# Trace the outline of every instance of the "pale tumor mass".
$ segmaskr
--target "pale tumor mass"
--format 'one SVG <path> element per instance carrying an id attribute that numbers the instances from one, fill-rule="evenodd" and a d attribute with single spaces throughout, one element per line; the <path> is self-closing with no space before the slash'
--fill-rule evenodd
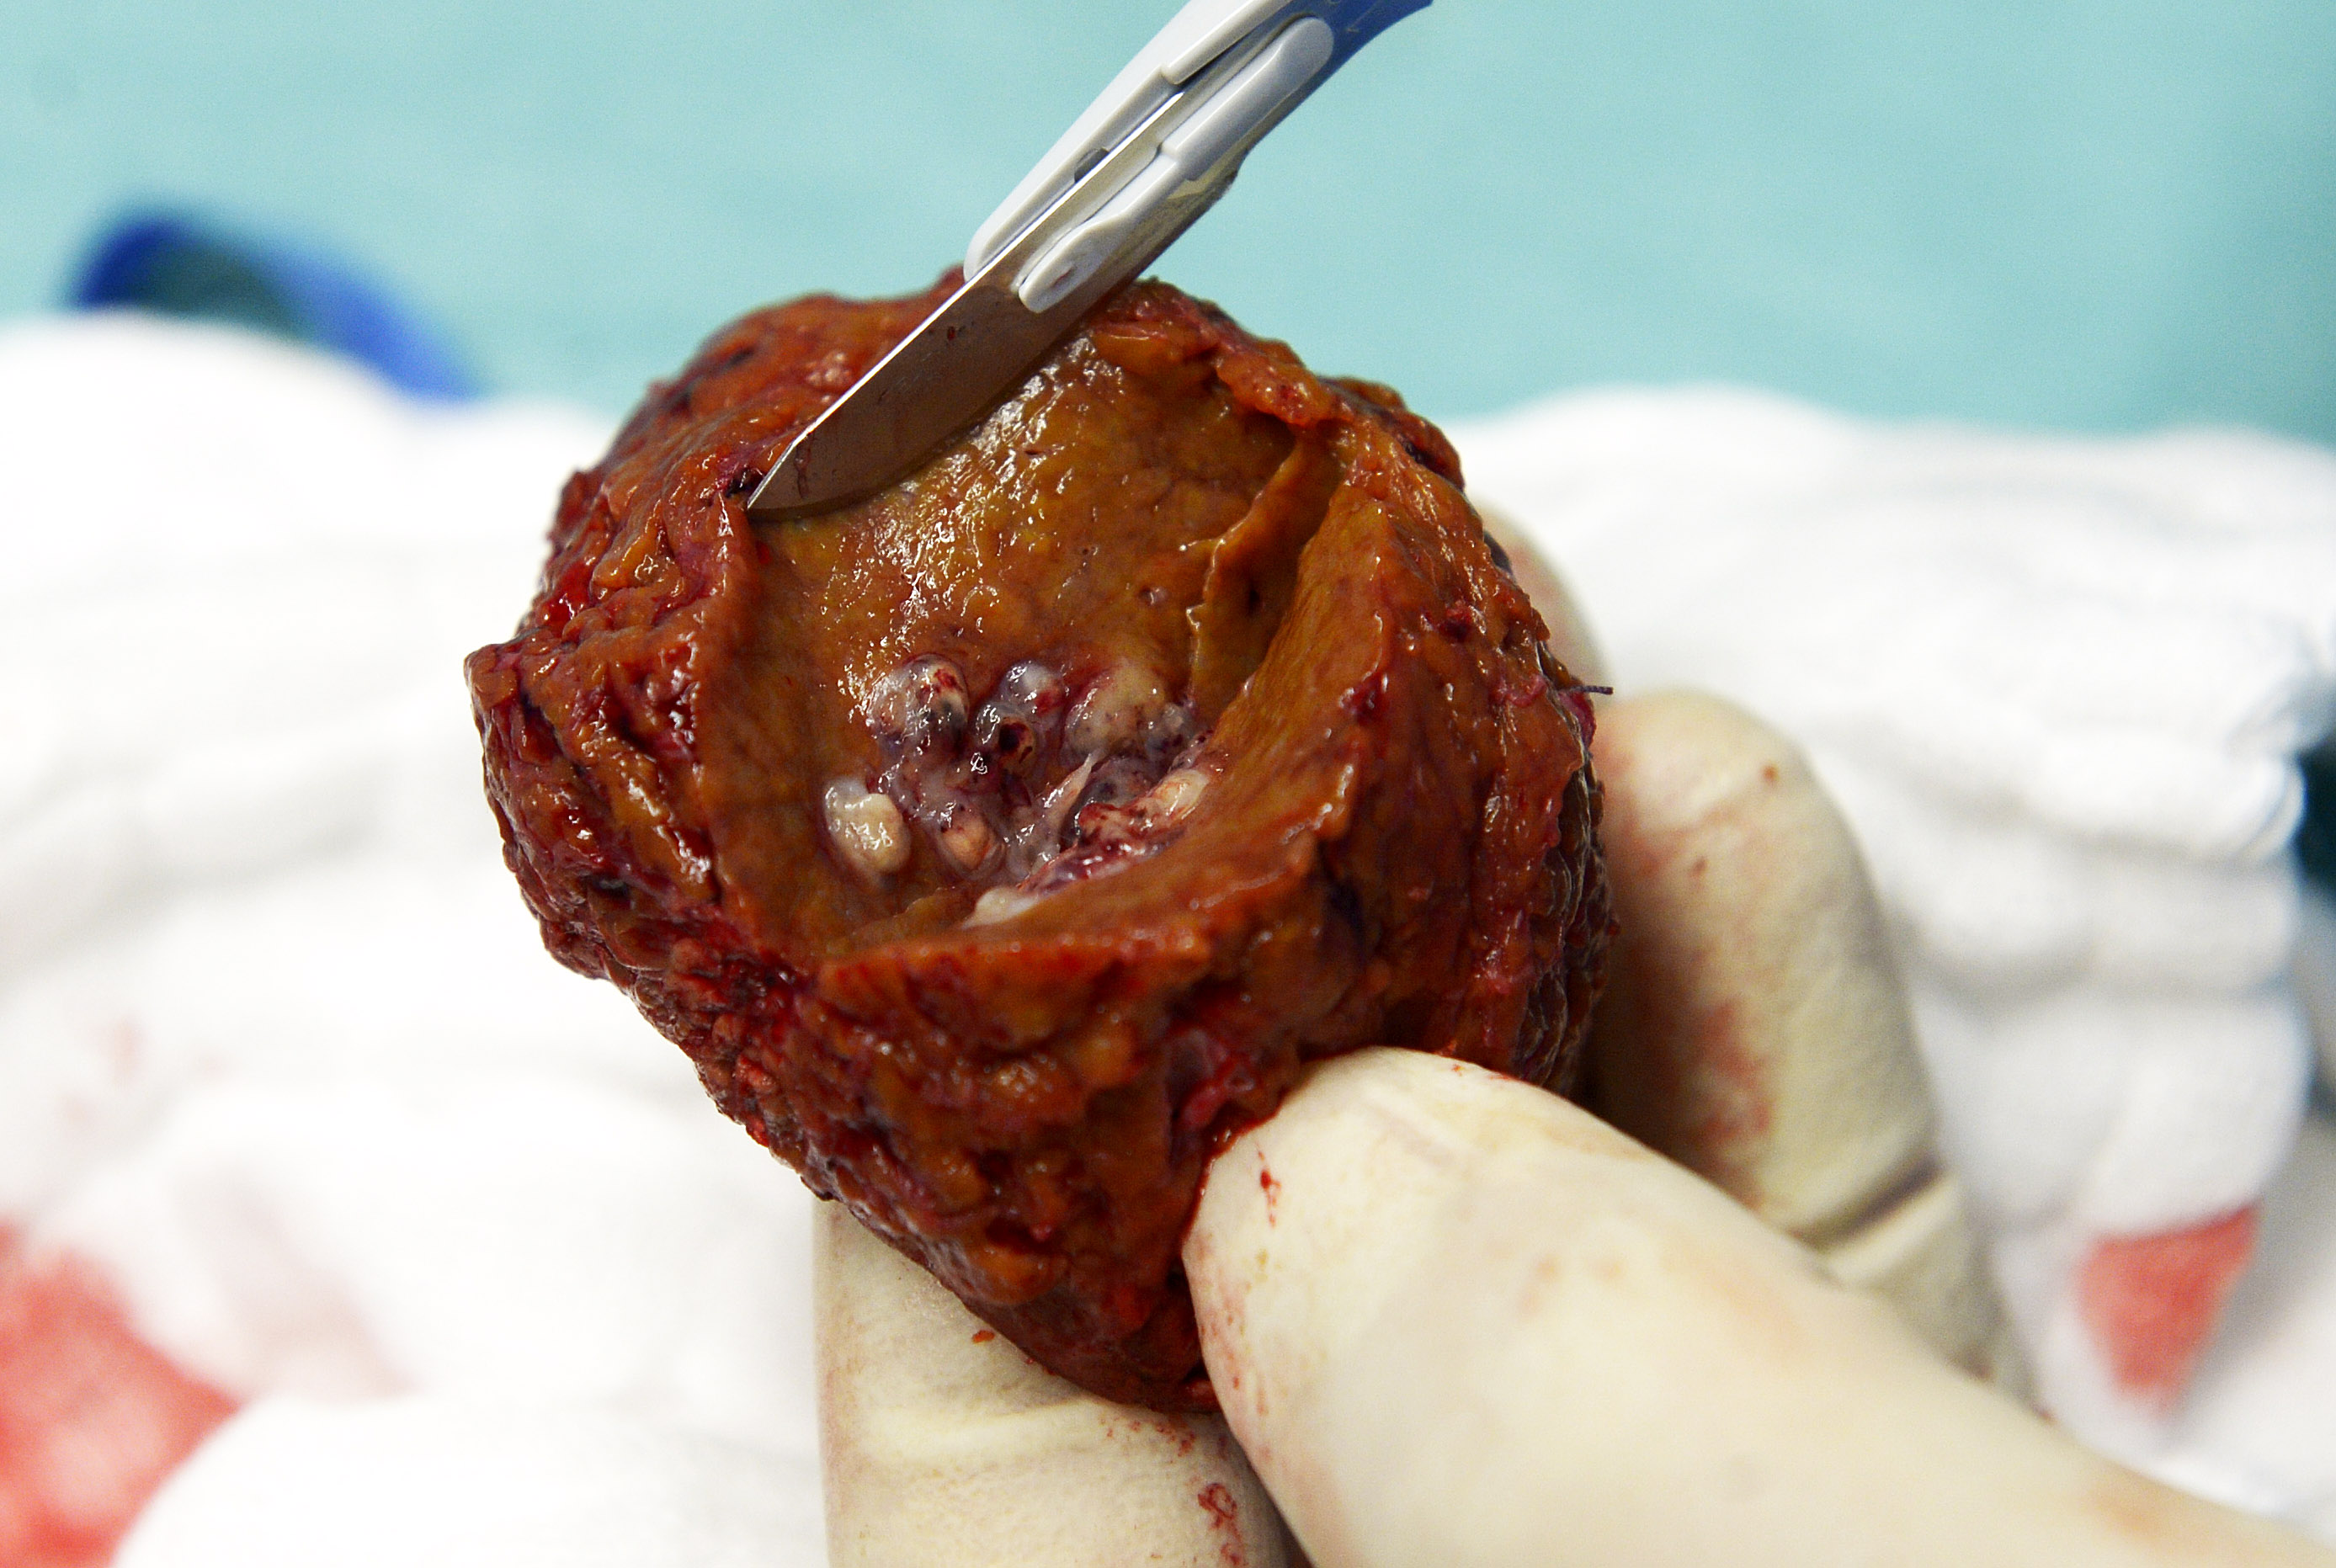
<path id="1" fill-rule="evenodd" d="M 846 777 L 831 781 L 822 795 L 823 821 L 830 839 L 842 861 L 863 881 L 876 881 L 902 869 L 910 858 L 911 845 L 900 804 L 884 794 L 871 791 L 861 781 Z"/>
<path id="2" fill-rule="evenodd" d="M 827 788 L 826 822 L 837 854 L 865 881 L 889 876 L 910 863 L 910 826 L 924 834 L 951 873 L 985 887 L 968 924 L 988 924 L 1017 913 L 1045 893 L 1160 849 L 1199 804 L 1213 776 L 1200 758 L 1206 737 L 1188 700 L 1175 699 L 1160 673 L 1132 660 L 1110 662 L 1075 686 L 1052 666 L 1035 658 L 1009 666 L 977 709 L 971 709 L 963 671 L 945 657 L 927 655 L 910 659 L 874 682 L 860 711 L 884 759 L 873 780 L 839 778 Z"/>

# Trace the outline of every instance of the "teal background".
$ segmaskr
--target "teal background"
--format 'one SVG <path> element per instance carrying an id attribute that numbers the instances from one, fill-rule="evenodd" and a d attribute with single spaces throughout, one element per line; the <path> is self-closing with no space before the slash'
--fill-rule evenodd
<path id="1" fill-rule="evenodd" d="M 1433 414 L 1467 414 L 1581 384 L 1718 379 L 1770 386 L 1859 411 L 2098 430 L 2210 418 L 2336 440 L 2336 4 L 2329 0 L 1443 0 L 1376 43 L 1258 152 L 1229 199 L 1160 268 L 1328 368 L 1395 382 Z M 709 0 L 663 5 L 178 1 L 0 4 L 0 315 L 51 306 L 93 229 L 128 205 L 161 200 L 329 245 L 371 264 L 452 331 L 492 385 L 620 407 L 727 315 L 792 292 L 906 290 L 928 278 L 1174 1 Z"/>

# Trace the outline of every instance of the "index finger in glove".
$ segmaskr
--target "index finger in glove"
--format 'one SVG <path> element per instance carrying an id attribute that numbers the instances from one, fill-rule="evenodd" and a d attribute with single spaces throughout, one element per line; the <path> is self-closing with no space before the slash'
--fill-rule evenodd
<path id="1" fill-rule="evenodd" d="M 2336 1557 L 2264 1523 L 2223 1511 L 2117 1468 L 1939 1359 L 1875 1297 L 1841 1286 L 1808 1253 L 1707 1183 L 1554 1096 L 1462 1062 L 1376 1048 L 1317 1065 L 1270 1120 L 1238 1138 L 1212 1167 L 1183 1251 L 1210 1371 L 1232 1427 L 1317 1568 L 1497 1568 L 1547 1562 L 1587 1568 L 1716 1563 L 1748 1568 L 1889 1563 L 1906 1568 L 2336 1565 Z"/>
<path id="2" fill-rule="evenodd" d="M 1602 834 L 1619 922 L 1606 989 L 1594 1017 L 1579 1097 L 1600 1115 L 1718 1185 L 1762 1218 L 1816 1250 L 1837 1278 L 1886 1297 L 1942 1354 L 2016 1392 L 2028 1378 L 1956 1182 L 1935 1158 L 1935 1123 L 1903 991 L 1887 950 L 1877 901 L 1848 826 L 1793 745 L 1742 709 L 1702 693 L 1669 692 L 1600 704 L 1594 757 L 1606 792 Z M 1515 525 L 1487 512 L 1486 524 L 1551 628 L 1551 645 L 1589 680 L 1604 679 L 1585 621 L 1560 579 Z"/>
<path id="3" fill-rule="evenodd" d="M 1740 708 L 1702 694 L 1673 692 L 1602 705 L 1595 755 L 1606 786 L 1604 837 L 1621 929 L 1592 1033 L 1581 1098 L 1602 1117 L 1718 1185 L 1765 1220 L 1814 1248 L 1843 1281 L 1883 1293 L 1950 1359 L 2014 1388 L 2025 1381 L 2005 1317 L 1989 1282 L 1958 1184 L 1936 1159 L 1934 1118 L 1904 997 L 1885 944 L 1880 911 L 1848 828 L 1795 747 Z"/>

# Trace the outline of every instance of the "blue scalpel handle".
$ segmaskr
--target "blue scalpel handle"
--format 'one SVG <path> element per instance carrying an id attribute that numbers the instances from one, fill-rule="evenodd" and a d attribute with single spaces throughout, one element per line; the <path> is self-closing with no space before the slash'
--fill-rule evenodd
<path id="1" fill-rule="evenodd" d="M 1316 5 L 1299 8 L 1319 15 L 1331 26 L 1336 42 L 1325 76 L 1343 66 L 1353 54 L 1395 23 L 1427 6 L 1432 0 L 1321 0 Z"/>
<path id="2" fill-rule="evenodd" d="M 977 230 L 966 254 L 965 275 L 973 278 L 1007 249 L 1041 228 L 1059 235 L 1123 191 L 1094 179 L 1148 134 L 1155 143 L 1172 133 L 1173 122 L 1214 108 L 1222 117 L 1246 119 L 1236 151 L 1212 173 L 1216 187 L 1229 183 L 1241 155 L 1378 34 L 1429 4 L 1429 0 L 1191 0 L 1120 73 Z M 1244 117 L 1225 114 L 1243 95 L 1256 101 Z"/>

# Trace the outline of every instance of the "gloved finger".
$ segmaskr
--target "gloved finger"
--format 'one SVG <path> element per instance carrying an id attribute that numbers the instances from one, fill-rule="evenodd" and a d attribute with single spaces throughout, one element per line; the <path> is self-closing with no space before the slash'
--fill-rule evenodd
<path id="1" fill-rule="evenodd" d="M 1675 692 L 1601 705 L 1595 756 L 1606 793 L 1603 836 L 1621 929 L 1590 1044 L 1581 1098 L 1601 1117 L 1718 1185 L 1758 1216 L 1816 1250 L 1839 1278 L 1886 1296 L 1935 1347 L 1960 1365 L 2020 1388 L 2025 1376 L 1957 1184 L 1936 1159 L 1934 1115 L 1874 893 L 1846 825 L 1792 744 L 1731 704 L 1700 694 Z"/>
<path id="2" fill-rule="evenodd" d="M 2121 1470 L 1940 1360 L 1882 1303 L 1835 1282 L 1809 1253 L 1698 1178 L 1554 1096 L 1448 1058 L 1377 1048 L 1315 1066 L 1271 1120 L 1241 1135 L 1212 1166 L 1184 1251 L 1209 1366 L 1231 1426 L 1317 1568 L 1459 1568 L 1536 1563 L 1591 1568 L 1724 1563 L 1737 1568 L 1883 1562 L 1907 1565 L 2336 1565 L 2336 1554 Z"/>
<path id="3" fill-rule="evenodd" d="M 1283 1567 L 1283 1530 L 1272 1505 L 1220 1417 L 1164 1415 L 1108 1402 L 1048 1373 L 986 1327 L 930 1276 L 873 1238 L 838 1203 L 822 1204 L 814 1232 L 814 1282 L 823 1483 L 831 1568 L 1115 1568 L 1119 1564 Z"/>
<path id="4" fill-rule="evenodd" d="M 1936 1127 L 1902 987 L 1889 961 L 1874 894 L 1847 827 L 1791 744 L 1740 709 L 1711 696 L 1671 693 L 1601 704 L 1596 758 L 1607 796 L 1602 831 L 1621 927 L 1588 1048 L 1582 1098 L 1602 1116 L 1719 1185 L 1762 1217 L 1815 1249 L 1840 1279 L 1885 1296 L 1942 1355 L 2017 1393 L 2027 1391 L 2027 1374 L 1956 1180 L 1935 1160 Z M 1552 630 L 1552 644 L 1586 680 L 1606 678 L 1580 609 L 1522 531 L 1489 511 L 1485 521 Z"/>

